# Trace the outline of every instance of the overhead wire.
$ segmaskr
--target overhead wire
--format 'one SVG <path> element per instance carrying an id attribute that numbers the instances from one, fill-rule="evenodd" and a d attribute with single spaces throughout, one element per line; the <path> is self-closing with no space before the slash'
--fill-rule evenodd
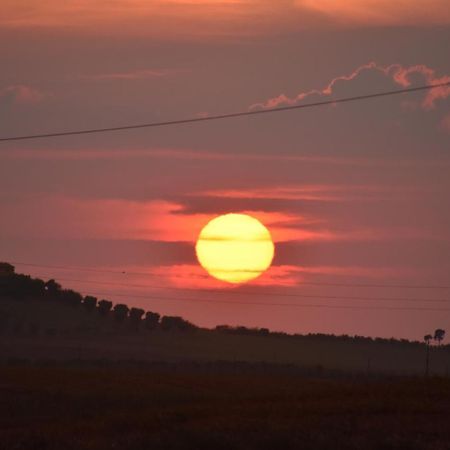
<path id="1" fill-rule="evenodd" d="M 399 289 L 432 289 L 443 290 L 450 289 L 450 285 L 420 284 L 406 284 L 402 283 L 398 284 L 369 283 L 331 282 L 318 282 L 302 281 L 300 285 L 317 286 L 344 287 L 359 288 L 374 288 Z M 118 270 L 100 269 L 87 267 L 60 265 L 50 265 L 34 263 L 14 261 L 8 261 L 12 264 L 32 267 L 56 269 L 57 270 L 68 270 L 76 272 L 88 272 L 121 275 L 151 276 L 155 277 L 155 275 L 144 272 L 138 272 L 123 270 L 122 271 Z"/>
<path id="2" fill-rule="evenodd" d="M 285 297 L 301 299 L 317 299 L 384 302 L 398 302 L 433 303 L 450 303 L 450 299 L 413 298 L 407 297 L 383 297 L 373 296 L 369 297 L 359 296 L 329 295 L 315 295 L 315 294 L 271 292 L 267 291 L 261 292 L 222 290 L 206 288 L 205 289 L 188 287 L 184 288 L 169 286 L 161 286 L 111 282 L 107 281 L 58 278 L 58 281 L 92 284 L 99 284 L 109 286 L 124 286 L 130 288 L 143 288 L 151 290 L 160 290 L 185 291 L 201 293 L 225 294 L 230 297 L 237 296 L 279 297 L 281 298 Z M 332 305 L 296 303 L 246 302 L 232 300 L 206 299 L 183 297 L 172 297 L 164 295 L 143 295 L 136 293 L 99 292 L 90 294 L 97 295 L 105 295 L 113 297 L 142 298 L 156 300 L 183 301 L 191 301 L 234 304 L 257 305 L 266 306 L 319 307 L 345 309 L 381 309 L 407 310 L 422 311 L 450 311 L 450 309 L 442 308 L 418 307 L 405 307 L 395 306 L 391 307 L 369 306 Z"/>
<path id="3" fill-rule="evenodd" d="M 183 291 L 203 293 L 210 293 L 222 295 L 241 296 L 276 297 L 285 297 L 301 299 L 320 299 L 343 300 L 368 301 L 376 301 L 387 302 L 391 301 L 429 303 L 450 303 L 450 299 L 413 298 L 407 297 L 371 297 L 355 296 L 333 295 L 323 295 L 286 293 L 266 291 L 262 292 L 242 291 L 238 291 L 229 289 L 225 290 L 220 290 L 208 288 L 177 287 L 171 286 L 161 286 L 123 283 L 121 283 L 93 280 L 85 280 L 58 278 L 58 282 L 69 282 L 87 284 L 96 284 L 110 286 L 120 286 L 132 288 L 140 288 L 152 290 L 160 290 Z"/>
<path id="4" fill-rule="evenodd" d="M 135 298 L 151 300 L 206 303 L 212 305 L 219 303 L 229 305 L 227 306 L 238 305 L 260 306 L 273 307 L 283 307 L 306 308 L 331 309 L 364 310 L 380 310 L 403 311 L 416 311 L 423 312 L 427 311 L 432 312 L 450 312 L 450 308 L 415 307 L 387 306 L 370 306 L 348 305 L 333 305 L 312 303 L 312 304 L 285 303 L 273 302 L 251 302 L 235 301 L 231 302 L 226 300 L 211 300 L 196 298 L 187 298 L 160 296 L 142 295 L 138 295 L 130 293 L 116 293 L 94 292 L 90 292 L 90 295 L 116 297 Z"/>
<path id="5" fill-rule="evenodd" d="M 194 117 L 164 121 L 96 128 L 63 131 L 59 132 L 52 132 L 0 137 L 0 142 L 7 142 L 51 138 L 115 132 L 132 130 L 185 125 L 203 122 L 209 122 L 251 116 L 257 116 L 325 106 L 366 100 L 422 91 L 438 88 L 450 86 L 450 82 L 443 82 L 445 83 L 433 84 L 380 92 L 325 100 L 309 103 L 257 110 L 242 111 L 231 113 L 214 115 L 210 115 L 205 117 Z"/>

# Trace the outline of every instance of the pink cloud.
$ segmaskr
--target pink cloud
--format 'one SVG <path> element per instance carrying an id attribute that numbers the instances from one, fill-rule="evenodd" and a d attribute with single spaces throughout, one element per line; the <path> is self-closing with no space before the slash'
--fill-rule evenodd
<path id="1" fill-rule="evenodd" d="M 287 186 L 272 186 L 265 188 L 261 188 L 233 190 L 214 190 L 201 192 L 199 195 L 210 197 L 225 198 L 252 199 L 299 200 L 331 202 L 336 202 L 358 200 L 378 200 L 388 198 L 392 199 L 394 195 L 403 194 L 409 194 L 414 193 L 416 196 L 418 191 L 415 187 L 410 188 L 386 186 L 362 185 L 302 185 L 294 186 L 291 185 Z"/>
<path id="2" fill-rule="evenodd" d="M 36 89 L 26 85 L 17 84 L 19 85 L 12 85 L 0 90 L 0 99 L 6 99 L 13 104 L 20 105 L 29 104 L 33 104 L 38 103 L 43 100 L 44 94 Z"/>
<path id="3" fill-rule="evenodd" d="M 154 268 L 151 273 L 158 278 L 165 280 L 171 286 L 182 288 L 205 289 L 218 289 L 232 292 L 240 285 L 233 285 L 216 279 L 212 277 L 199 265 L 186 265 L 177 265 Z M 253 286 L 293 286 L 297 285 L 300 279 L 295 266 L 271 266 L 267 271 L 250 283 Z"/>
<path id="4" fill-rule="evenodd" d="M 5 219 L 0 224 L 0 233 L 13 237 L 26 236 L 33 238 L 76 239 L 128 239 L 155 240 L 167 242 L 195 242 L 203 226 L 215 216 L 205 213 L 183 214 L 184 206 L 178 203 L 159 200 L 141 202 L 117 199 L 86 199 L 44 195 L 31 195 L 21 199 L 21 201 L 7 204 L 4 209 Z M 278 242 L 290 240 L 301 235 L 290 227 L 302 219 L 298 216 L 275 212 L 250 211 L 249 213 L 270 227 L 274 240 Z M 27 219 L 34 216 L 33 222 Z"/>
<path id="5" fill-rule="evenodd" d="M 315 266 L 309 267 L 298 265 L 272 265 L 268 270 L 248 285 L 256 288 L 262 286 L 285 287 L 301 287 L 303 281 L 314 279 L 318 276 L 354 277 L 368 279 L 384 279 L 401 275 L 413 275 L 416 273 L 410 269 L 385 267 L 324 266 Z M 147 281 L 150 286 L 155 284 L 155 280 L 160 280 L 159 286 L 170 286 L 187 289 L 216 289 L 226 293 L 239 290 L 241 285 L 234 285 L 212 278 L 200 265 L 182 264 L 181 265 L 165 266 L 149 268 L 147 272 L 152 277 L 152 281 Z"/>
<path id="6" fill-rule="evenodd" d="M 440 84 L 450 82 L 450 76 L 447 75 L 439 77 L 436 74 L 434 70 L 424 65 L 418 65 L 406 67 L 396 64 L 387 68 L 388 72 L 393 78 L 395 82 L 405 88 L 410 87 L 413 83 L 414 78 L 418 78 L 425 81 L 425 84 L 431 85 L 436 84 Z M 431 109 L 434 107 L 437 100 L 445 99 L 450 96 L 450 86 L 446 86 L 433 89 L 428 91 L 421 105 L 426 109 Z"/>
<path id="7" fill-rule="evenodd" d="M 419 84 L 424 85 L 438 84 L 450 82 L 450 76 L 446 75 L 442 76 L 437 76 L 435 70 L 424 65 L 420 65 L 405 67 L 399 64 L 394 64 L 387 66 L 378 65 L 374 61 L 359 67 L 348 74 L 339 76 L 334 78 L 322 89 L 315 89 L 299 93 L 293 97 L 288 97 L 284 93 L 259 103 L 254 104 L 250 106 L 250 110 L 259 109 L 267 109 L 274 108 L 286 105 L 294 105 L 298 104 L 312 96 L 326 97 L 330 97 L 336 94 L 337 85 L 350 84 L 359 78 L 363 75 L 372 74 L 379 74 L 382 80 L 391 82 L 395 86 L 400 86 L 404 88 Z M 442 100 L 450 97 L 450 86 L 433 89 L 427 92 L 421 104 L 424 109 L 429 110 L 433 108 L 438 100 Z"/>
<path id="8" fill-rule="evenodd" d="M 181 199 L 176 202 L 154 200 L 142 202 L 117 199 L 88 199 L 43 195 L 32 195 L 21 198 L 21 202 L 7 202 L 3 208 L 4 217 L 0 224 L 0 232 L 3 236 L 16 237 L 63 239 L 99 239 L 144 240 L 195 243 L 201 230 L 216 214 L 202 212 L 186 213 Z M 441 239 L 442 236 L 429 235 L 412 227 L 382 229 L 367 227 L 355 227 L 336 228 L 325 219 L 293 213 L 255 210 L 238 210 L 233 212 L 248 214 L 256 218 L 268 227 L 275 243 L 294 241 L 301 242 L 335 242 L 380 241 L 394 239 L 413 239 L 418 238 Z"/>

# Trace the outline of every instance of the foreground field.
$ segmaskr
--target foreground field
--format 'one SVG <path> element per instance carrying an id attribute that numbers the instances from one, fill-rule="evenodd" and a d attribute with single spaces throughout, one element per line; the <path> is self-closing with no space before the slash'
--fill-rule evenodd
<path id="1" fill-rule="evenodd" d="M 64 367 L 2 366 L 0 370 L 0 449 L 50 449 L 190 449 L 194 450 L 247 449 L 447 449 L 450 445 L 450 379 L 428 379 L 400 378 L 369 380 L 363 378 L 343 379 L 315 379 L 273 370 L 238 369 L 233 371 L 178 366 L 158 367 Z"/>

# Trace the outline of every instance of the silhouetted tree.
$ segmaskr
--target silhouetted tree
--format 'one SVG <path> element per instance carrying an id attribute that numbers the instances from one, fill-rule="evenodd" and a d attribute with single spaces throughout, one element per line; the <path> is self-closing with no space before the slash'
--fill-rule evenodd
<path id="1" fill-rule="evenodd" d="M 107 316 L 111 310 L 112 308 L 112 302 L 107 300 L 102 300 L 98 302 L 98 308 L 99 314 L 103 316 Z"/>
<path id="2" fill-rule="evenodd" d="M 145 315 L 145 328 L 148 330 L 152 330 L 156 329 L 159 323 L 160 317 L 161 316 L 157 313 L 151 312 L 147 312 Z"/>
<path id="3" fill-rule="evenodd" d="M 97 298 L 92 296 L 85 296 L 83 302 L 83 306 L 90 312 L 94 311 L 97 305 Z"/>
<path id="4" fill-rule="evenodd" d="M 426 344 L 426 358 L 425 375 L 428 376 L 429 374 L 429 361 L 430 347 L 430 343 L 433 338 L 434 337 L 430 334 L 428 334 L 424 336 L 424 340 Z"/>
<path id="5" fill-rule="evenodd" d="M 445 336 L 445 330 L 441 329 L 436 329 L 435 332 L 434 337 L 434 341 L 435 339 L 440 347 L 441 343 Z"/>
<path id="6" fill-rule="evenodd" d="M 54 280 L 55 279 L 49 279 L 45 284 L 45 289 L 47 292 L 48 296 L 52 298 L 56 298 L 60 292 L 61 290 L 61 285 Z"/>
<path id="7" fill-rule="evenodd" d="M 123 322 L 126 318 L 128 314 L 129 310 L 128 306 L 124 304 L 119 304 L 115 305 L 113 310 L 114 314 L 114 317 L 117 322 Z"/>
<path id="8" fill-rule="evenodd" d="M 130 309 L 129 315 L 131 328 L 135 330 L 139 329 L 138 328 L 145 311 L 142 309 L 134 307 Z"/>

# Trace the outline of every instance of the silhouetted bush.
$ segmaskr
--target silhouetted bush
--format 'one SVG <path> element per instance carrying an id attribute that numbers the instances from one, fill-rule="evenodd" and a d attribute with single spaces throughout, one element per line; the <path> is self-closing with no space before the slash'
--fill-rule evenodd
<path id="1" fill-rule="evenodd" d="M 230 326 L 226 325 L 219 325 L 215 327 L 215 330 L 222 333 L 238 335 L 244 335 L 267 336 L 272 336 L 276 333 L 271 333 L 269 329 L 265 328 L 249 328 L 241 326 L 235 327 Z"/>
<path id="2" fill-rule="evenodd" d="M 161 320 L 161 326 L 162 330 L 167 331 L 181 331 L 185 332 L 188 331 L 192 331 L 198 327 L 180 317 L 176 316 L 163 316 Z"/>
<path id="3" fill-rule="evenodd" d="M 10 276 L 14 274 L 15 272 L 15 267 L 12 265 L 8 263 L 4 262 L 0 262 L 0 277 L 3 276 Z"/>

